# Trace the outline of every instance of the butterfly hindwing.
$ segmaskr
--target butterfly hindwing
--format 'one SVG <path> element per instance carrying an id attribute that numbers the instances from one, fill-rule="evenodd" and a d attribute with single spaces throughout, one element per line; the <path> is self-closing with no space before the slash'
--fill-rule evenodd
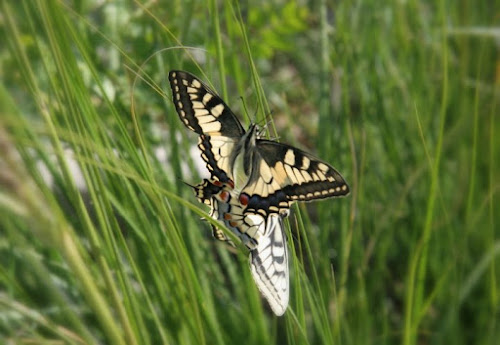
<path id="1" fill-rule="evenodd" d="M 287 210 L 294 201 L 309 201 L 317 199 L 348 195 L 349 187 L 338 171 L 328 164 L 305 152 L 288 145 L 266 140 L 257 140 L 257 153 L 254 157 L 254 171 L 247 184 L 243 189 L 239 200 L 247 205 L 247 211 L 266 214 L 277 213 Z"/>
<path id="2" fill-rule="evenodd" d="M 190 185 L 193 189 L 197 199 L 201 203 L 203 203 L 211 207 L 210 214 L 211 217 L 218 220 L 222 219 L 223 214 L 229 211 L 229 206 L 224 203 L 218 202 L 221 198 L 222 193 L 227 193 L 226 189 L 227 186 L 219 181 L 204 179 L 202 182 L 194 186 Z M 221 229 L 213 225 L 212 226 L 212 234 L 215 239 L 226 242 L 234 246 L 234 245 Z"/>
<path id="3" fill-rule="evenodd" d="M 250 264 L 252 276 L 259 290 L 267 301 L 275 314 L 279 316 L 285 313 L 289 300 L 289 278 L 288 253 L 282 215 L 272 214 L 266 217 L 259 214 L 245 212 L 245 208 L 239 203 L 236 193 L 228 190 L 226 185 L 221 185 L 219 181 L 205 180 L 193 188 L 200 201 L 210 200 L 211 209 L 210 216 L 220 221 L 236 235 L 250 250 Z M 214 238 L 233 244 L 221 229 L 212 226 Z"/>
<path id="4" fill-rule="evenodd" d="M 256 248 L 250 252 L 250 260 L 251 272 L 255 282 L 262 294 L 266 299 L 274 313 L 279 316 L 284 314 L 288 305 L 289 299 L 289 278 L 288 253 L 282 218 L 280 215 L 274 214 L 267 217 L 265 226 L 266 228 L 265 235 L 260 239 Z"/>
<path id="5" fill-rule="evenodd" d="M 222 219 L 223 215 L 227 211 L 226 207 L 227 205 L 223 203 L 219 203 L 218 201 L 213 198 L 212 199 L 212 206 L 210 214 L 211 217 L 218 220 Z M 226 235 L 223 230 L 216 226 L 212 225 L 212 234 L 214 238 L 220 241 L 227 242 L 231 245 L 234 246 L 234 244 Z"/>
<path id="6" fill-rule="evenodd" d="M 211 217 L 224 223 L 241 241 L 245 245 L 250 249 L 254 249 L 257 244 L 258 239 L 264 234 L 265 229 L 262 225 L 265 221 L 264 217 L 259 215 L 245 214 L 243 206 L 238 201 L 237 196 L 229 185 L 216 180 L 209 180 L 205 179 L 199 184 L 192 187 L 198 200 L 203 203 L 208 204 L 211 208 L 210 215 Z M 213 234 L 216 239 L 229 242 L 234 245 L 220 228 L 213 227 Z"/>
<path id="7" fill-rule="evenodd" d="M 212 136 L 200 135 L 199 139 L 198 148 L 200 149 L 202 158 L 206 163 L 213 180 L 218 180 L 225 183 L 232 180 L 231 171 L 231 154 L 237 142 L 237 141 L 232 138 L 220 136 Z"/>

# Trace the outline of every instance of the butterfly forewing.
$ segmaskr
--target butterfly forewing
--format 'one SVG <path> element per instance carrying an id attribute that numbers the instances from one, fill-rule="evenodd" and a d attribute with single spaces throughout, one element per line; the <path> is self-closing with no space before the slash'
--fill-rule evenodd
<path id="1" fill-rule="evenodd" d="M 202 134 L 210 136 L 222 136 L 234 138 L 240 138 L 245 132 L 239 121 L 229 108 L 220 97 L 202 82 L 191 74 L 180 71 L 171 71 L 169 74 L 169 79 L 172 90 L 173 101 L 181 121 L 191 130 L 201 135 Z"/>
<path id="2" fill-rule="evenodd" d="M 180 71 L 172 71 L 168 74 L 172 92 L 172 98 L 178 114 L 183 123 L 190 129 L 200 135 L 198 146 L 201 152 L 201 157 L 205 161 L 213 179 L 224 182 L 232 181 L 230 161 L 230 156 L 242 136 L 245 132 L 237 118 L 219 96 L 193 75 Z"/>
<path id="3" fill-rule="evenodd" d="M 241 201 L 247 205 L 247 212 L 256 212 L 264 214 L 277 213 L 287 210 L 294 201 L 309 201 L 317 199 L 347 195 L 349 191 L 348 185 L 339 173 L 333 167 L 309 154 L 291 146 L 266 140 L 257 140 L 257 153 L 254 158 L 255 170 L 248 183 L 242 191 Z"/>

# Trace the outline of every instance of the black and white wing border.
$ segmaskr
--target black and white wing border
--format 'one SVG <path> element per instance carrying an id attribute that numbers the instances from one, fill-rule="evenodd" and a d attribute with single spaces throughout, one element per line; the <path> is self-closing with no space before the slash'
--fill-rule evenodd
<path id="1" fill-rule="evenodd" d="M 349 187 L 338 171 L 327 163 L 297 148 L 281 143 L 260 139 L 256 144 L 257 148 L 253 158 L 253 173 L 240 195 L 240 202 L 246 206 L 246 211 L 261 214 L 265 216 L 272 214 L 279 214 L 288 210 L 294 201 L 309 201 L 326 198 L 344 196 L 349 193 Z"/>
<path id="2" fill-rule="evenodd" d="M 231 110 L 219 96 L 199 79 L 187 72 L 174 70 L 169 72 L 169 80 L 172 92 L 172 99 L 177 112 L 180 119 L 187 128 L 199 135 L 198 146 L 201 152 L 201 156 L 210 172 L 213 180 L 217 180 L 224 183 L 232 181 L 230 156 L 234 148 L 245 132 L 240 122 Z"/>

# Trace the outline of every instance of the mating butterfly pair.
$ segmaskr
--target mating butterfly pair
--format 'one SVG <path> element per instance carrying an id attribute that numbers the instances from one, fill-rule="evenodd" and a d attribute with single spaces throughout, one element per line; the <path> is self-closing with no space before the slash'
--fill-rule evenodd
<path id="1" fill-rule="evenodd" d="M 343 178 L 333 167 L 309 154 L 291 146 L 259 138 L 257 127 L 253 124 L 246 132 L 234 114 L 218 95 L 197 78 L 189 73 L 181 71 L 170 71 L 169 78 L 175 107 L 182 122 L 191 130 L 199 135 L 198 147 L 211 175 L 209 179 L 194 187 L 198 200 L 211 206 L 211 216 L 225 224 L 250 250 L 250 265 L 254 281 L 276 315 L 282 315 L 288 306 L 289 294 L 288 252 L 282 219 L 288 214 L 291 204 L 296 201 L 303 201 L 348 195 L 350 189 Z M 228 241 L 222 230 L 214 228 L 214 235 L 218 240 Z"/>

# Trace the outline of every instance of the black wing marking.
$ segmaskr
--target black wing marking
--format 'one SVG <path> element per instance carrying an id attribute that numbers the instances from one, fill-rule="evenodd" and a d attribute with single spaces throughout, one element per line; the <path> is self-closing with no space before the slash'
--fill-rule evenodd
<path id="1" fill-rule="evenodd" d="M 198 201 L 207 205 L 210 206 L 213 204 L 212 199 L 214 197 L 218 194 L 224 189 L 224 185 L 215 181 L 209 180 L 204 178 L 203 181 L 195 186 L 188 184 L 193 190 Z"/>
<path id="2" fill-rule="evenodd" d="M 227 204 L 223 203 L 220 202 L 213 198 L 212 199 L 212 207 L 210 212 L 210 216 L 215 219 L 220 220 L 223 216 L 224 213 L 228 211 L 227 206 Z M 215 227 L 212 223 L 212 234 L 214 238 L 220 241 L 227 242 L 231 245 L 234 246 L 234 244 L 226 235 L 223 230 L 216 226 Z"/>
<path id="3" fill-rule="evenodd" d="M 232 181 L 230 161 L 230 157 L 236 145 L 245 132 L 239 121 L 229 108 L 218 95 L 194 76 L 188 73 L 180 71 L 170 71 L 169 77 L 174 105 L 181 120 L 188 128 L 200 135 L 198 146 L 201 151 L 201 157 L 205 161 L 213 179 L 226 183 Z"/>
<path id="4" fill-rule="evenodd" d="M 225 183 L 233 180 L 232 176 L 231 155 L 238 141 L 233 138 L 218 136 L 212 136 L 200 135 L 199 138 L 198 148 L 200 149 L 202 158 L 205 162 L 213 180 L 217 180 Z"/>
<path id="5" fill-rule="evenodd" d="M 293 201 L 308 201 L 325 198 L 343 196 L 349 194 L 349 187 L 338 171 L 328 164 L 307 153 L 288 145 L 266 140 L 257 140 L 257 150 L 253 164 L 254 169 L 247 185 L 243 188 L 240 198 L 240 202 L 247 206 L 247 212 L 256 212 L 265 215 L 272 213 L 280 213 L 288 209 Z"/>
<path id="6" fill-rule="evenodd" d="M 280 215 L 273 214 L 268 217 L 265 224 L 266 229 L 256 248 L 250 252 L 251 273 L 258 288 L 269 304 L 274 313 L 278 316 L 283 315 L 287 308 L 289 301 L 289 278 L 288 253 L 282 218 Z"/>
<path id="7" fill-rule="evenodd" d="M 191 130 L 200 135 L 217 136 L 223 136 L 233 138 L 240 138 L 245 132 L 240 122 L 220 97 L 200 80 L 194 76 L 186 72 L 180 71 L 171 71 L 169 74 L 169 79 L 172 90 L 173 103 L 182 122 Z"/>
<path id="8" fill-rule="evenodd" d="M 287 308 L 289 300 L 289 278 L 288 253 L 282 215 L 274 214 L 265 217 L 260 214 L 246 212 L 244 206 L 239 203 L 235 191 L 230 191 L 225 194 L 219 194 L 213 198 L 214 204 L 211 215 L 224 223 L 250 250 L 250 264 L 252 276 L 259 290 L 267 301 L 275 314 L 279 316 L 283 315 Z M 220 229 L 224 240 L 228 240 Z"/>
<path id="9" fill-rule="evenodd" d="M 224 198 L 221 193 L 227 193 L 228 186 L 216 180 L 212 180 L 204 179 L 202 182 L 194 186 L 188 184 L 193 190 L 199 202 L 207 205 L 211 207 L 210 216 L 215 219 L 220 219 L 224 213 L 229 211 L 228 206 L 218 201 Z M 218 240 L 226 242 L 234 246 L 234 243 L 225 235 L 223 231 L 212 224 L 212 236 Z"/>

